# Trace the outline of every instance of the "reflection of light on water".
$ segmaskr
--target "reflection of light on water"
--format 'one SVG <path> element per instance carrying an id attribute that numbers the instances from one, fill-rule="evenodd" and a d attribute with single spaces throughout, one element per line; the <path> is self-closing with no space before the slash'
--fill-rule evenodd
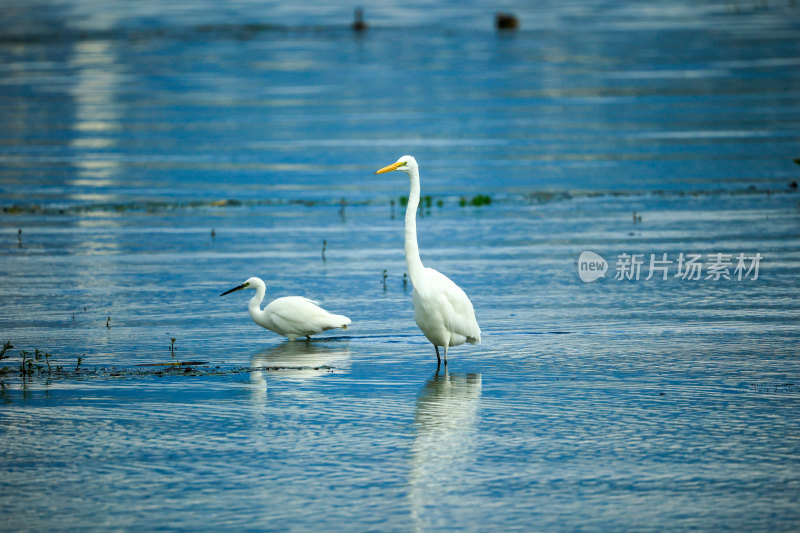
<path id="1" fill-rule="evenodd" d="M 114 195 L 99 191 L 111 189 L 117 185 L 119 164 L 114 158 L 100 152 L 114 147 L 117 141 L 111 134 L 119 129 L 122 115 L 117 95 L 122 79 L 116 42 L 108 40 L 79 40 L 74 44 L 68 65 L 74 72 L 74 83 L 70 91 L 74 107 L 70 146 L 73 152 L 71 163 L 77 171 L 70 175 L 69 199 L 80 202 L 109 202 L 114 200 Z M 106 239 L 96 242 L 84 235 L 80 242 L 81 249 L 88 254 L 120 248 L 117 239 Z M 105 275 L 109 275 L 108 264 L 93 262 L 76 273 L 79 285 Z M 104 217 L 104 228 L 119 225 L 112 217 Z M 85 227 L 90 223 L 86 220 L 79 220 L 75 225 Z"/>
<path id="2" fill-rule="evenodd" d="M 427 382 L 418 399 L 415 417 L 415 437 L 412 449 L 409 495 L 412 516 L 416 530 L 425 531 L 445 517 L 450 504 L 448 495 L 462 487 L 462 477 L 472 460 L 476 444 L 475 428 L 482 384 L 481 374 L 451 374 L 446 371 L 443 375 L 438 372 Z"/>
<path id="3" fill-rule="evenodd" d="M 117 143 L 112 137 L 107 136 L 108 132 L 118 130 L 121 116 L 119 105 L 116 101 L 116 95 L 122 76 L 118 71 L 119 60 L 113 41 L 93 40 L 76 42 L 69 65 L 75 72 L 75 83 L 71 91 L 75 107 L 73 129 L 75 135 L 70 144 L 76 151 L 75 165 L 80 178 L 95 180 L 115 176 L 118 168 L 117 162 L 107 158 L 99 159 L 91 150 L 109 149 Z"/>
<path id="4" fill-rule="evenodd" d="M 250 378 L 253 389 L 253 400 L 258 403 L 263 402 L 266 398 L 267 386 L 266 375 L 269 374 L 271 379 L 293 381 L 299 382 L 317 378 L 323 375 L 335 372 L 340 372 L 349 366 L 350 352 L 347 344 L 326 342 L 285 341 L 279 345 L 262 350 L 253 355 L 250 363 L 251 367 Z M 272 368 L 269 370 L 261 370 L 265 368 Z"/>

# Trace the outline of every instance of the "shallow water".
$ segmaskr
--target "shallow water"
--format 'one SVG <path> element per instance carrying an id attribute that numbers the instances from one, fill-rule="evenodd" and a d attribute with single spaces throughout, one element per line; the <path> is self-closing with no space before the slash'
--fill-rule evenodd
<path id="1" fill-rule="evenodd" d="M 522 30 L 498 35 L 491 27 L 494 8 L 421 2 L 401 9 L 383 1 L 367 9 L 369 32 L 352 35 L 349 10 L 242 2 L 227 7 L 196 1 L 186 7 L 111 2 L 103 13 L 87 1 L 16 5 L 0 37 L 0 206 L 1 341 L 13 342 L 0 392 L 0 437 L 4 445 L 0 510 L 8 530 L 206 529 L 435 531 L 796 530 L 800 521 L 800 364 L 797 359 L 800 195 L 788 185 L 800 177 L 800 69 L 800 11 L 784 5 L 755 9 L 751 3 L 552 3 L 517 11 Z M 483 333 L 483 344 L 452 348 L 448 370 L 436 371 L 434 352 L 414 324 L 402 250 L 404 174 L 372 175 L 404 153 L 416 155 L 430 207 L 421 211 L 418 226 L 423 262 L 448 274 L 471 295 Z M 350 330 L 290 344 L 250 322 L 244 294 L 218 295 L 254 274 L 266 279 L 269 297 L 301 293 L 354 320 Z M 679 254 L 731 254 L 730 280 L 675 278 Z M 45 349 L 62 371 L 22 379 L 16 370 L 19 349 Z M 605 277 L 587 284 L 578 277 L 578 257 L 585 249 L 599 253 L 610 265 Z M 615 280 L 617 258 L 622 254 L 643 254 L 640 280 Z M 758 278 L 735 279 L 735 256 L 762 254 Z M 669 279 L 648 279 L 650 255 L 671 260 Z M 189 372 L 148 365 L 203 360 Z M 480 194 L 492 196 L 488 206 L 458 205 Z"/>

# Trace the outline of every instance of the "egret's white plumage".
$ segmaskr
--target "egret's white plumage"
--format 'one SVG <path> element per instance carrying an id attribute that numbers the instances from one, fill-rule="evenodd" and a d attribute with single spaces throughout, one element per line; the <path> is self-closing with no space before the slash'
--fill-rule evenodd
<path id="1" fill-rule="evenodd" d="M 424 267 L 420 259 L 416 229 L 416 215 L 420 198 L 420 182 L 417 161 L 411 156 L 405 155 L 395 163 L 376 171 L 376 174 L 398 170 L 406 173 L 410 180 L 410 189 L 405 218 L 405 252 L 408 271 L 414 290 L 412 298 L 416 323 L 435 348 L 438 362 L 440 359 L 438 346 L 443 346 L 446 365 L 448 348 L 468 342 L 474 344 L 479 344 L 481 340 L 481 332 L 477 322 L 472 304 L 464 291 L 445 275 L 432 268 Z"/>
<path id="2" fill-rule="evenodd" d="M 280 335 L 286 336 L 291 342 L 298 337 L 309 337 L 327 330 L 340 328 L 347 329 L 351 321 L 348 317 L 331 313 L 319 307 L 318 303 L 305 297 L 295 296 L 282 297 L 272 301 L 264 309 L 260 308 L 266 292 L 266 284 L 259 277 L 251 277 L 240 285 L 221 294 L 222 296 L 241 289 L 256 289 L 256 295 L 250 299 L 248 306 L 249 313 L 254 322 L 263 327 Z"/>

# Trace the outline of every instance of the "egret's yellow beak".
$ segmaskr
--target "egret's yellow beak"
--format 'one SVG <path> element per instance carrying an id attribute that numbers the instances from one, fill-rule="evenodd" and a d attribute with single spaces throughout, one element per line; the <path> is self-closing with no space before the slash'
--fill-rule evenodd
<path id="1" fill-rule="evenodd" d="M 398 161 L 398 162 L 380 169 L 375 172 L 375 174 L 379 174 L 388 172 L 396 170 L 400 167 L 406 164 L 404 161 Z"/>

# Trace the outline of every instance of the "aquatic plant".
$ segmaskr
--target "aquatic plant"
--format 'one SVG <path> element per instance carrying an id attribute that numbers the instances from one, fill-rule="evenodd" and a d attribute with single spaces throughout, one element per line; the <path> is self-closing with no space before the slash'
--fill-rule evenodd
<path id="1" fill-rule="evenodd" d="M 28 375 L 33 374 L 34 368 L 34 364 L 33 359 L 30 358 L 31 353 L 26 350 L 19 350 L 19 353 L 21 360 L 19 368 L 19 373 L 24 376 Z"/>
<path id="2" fill-rule="evenodd" d="M 35 348 L 34 355 L 34 359 L 38 361 L 44 359 L 46 364 L 48 373 L 51 373 L 50 357 L 49 353 L 39 349 L 40 348 Z"/>
<path id="3" fill-rule="evenodd" d="M 487 195 L 480 194 L 473 197 L 470 203 L 472 206 L 476 206 L 491 205 L 491 197 Z"/>
<path id="4" fill-rule="evenodd" d="M 7 357 L 6 352 L 10 349 L 14 348 L 10 341 L 6 341 L 3 346 L 0 350 L 0 361 Z M 0 375 L 6 373 L 10 370 L 7 366 L 0 366 Z"/>

